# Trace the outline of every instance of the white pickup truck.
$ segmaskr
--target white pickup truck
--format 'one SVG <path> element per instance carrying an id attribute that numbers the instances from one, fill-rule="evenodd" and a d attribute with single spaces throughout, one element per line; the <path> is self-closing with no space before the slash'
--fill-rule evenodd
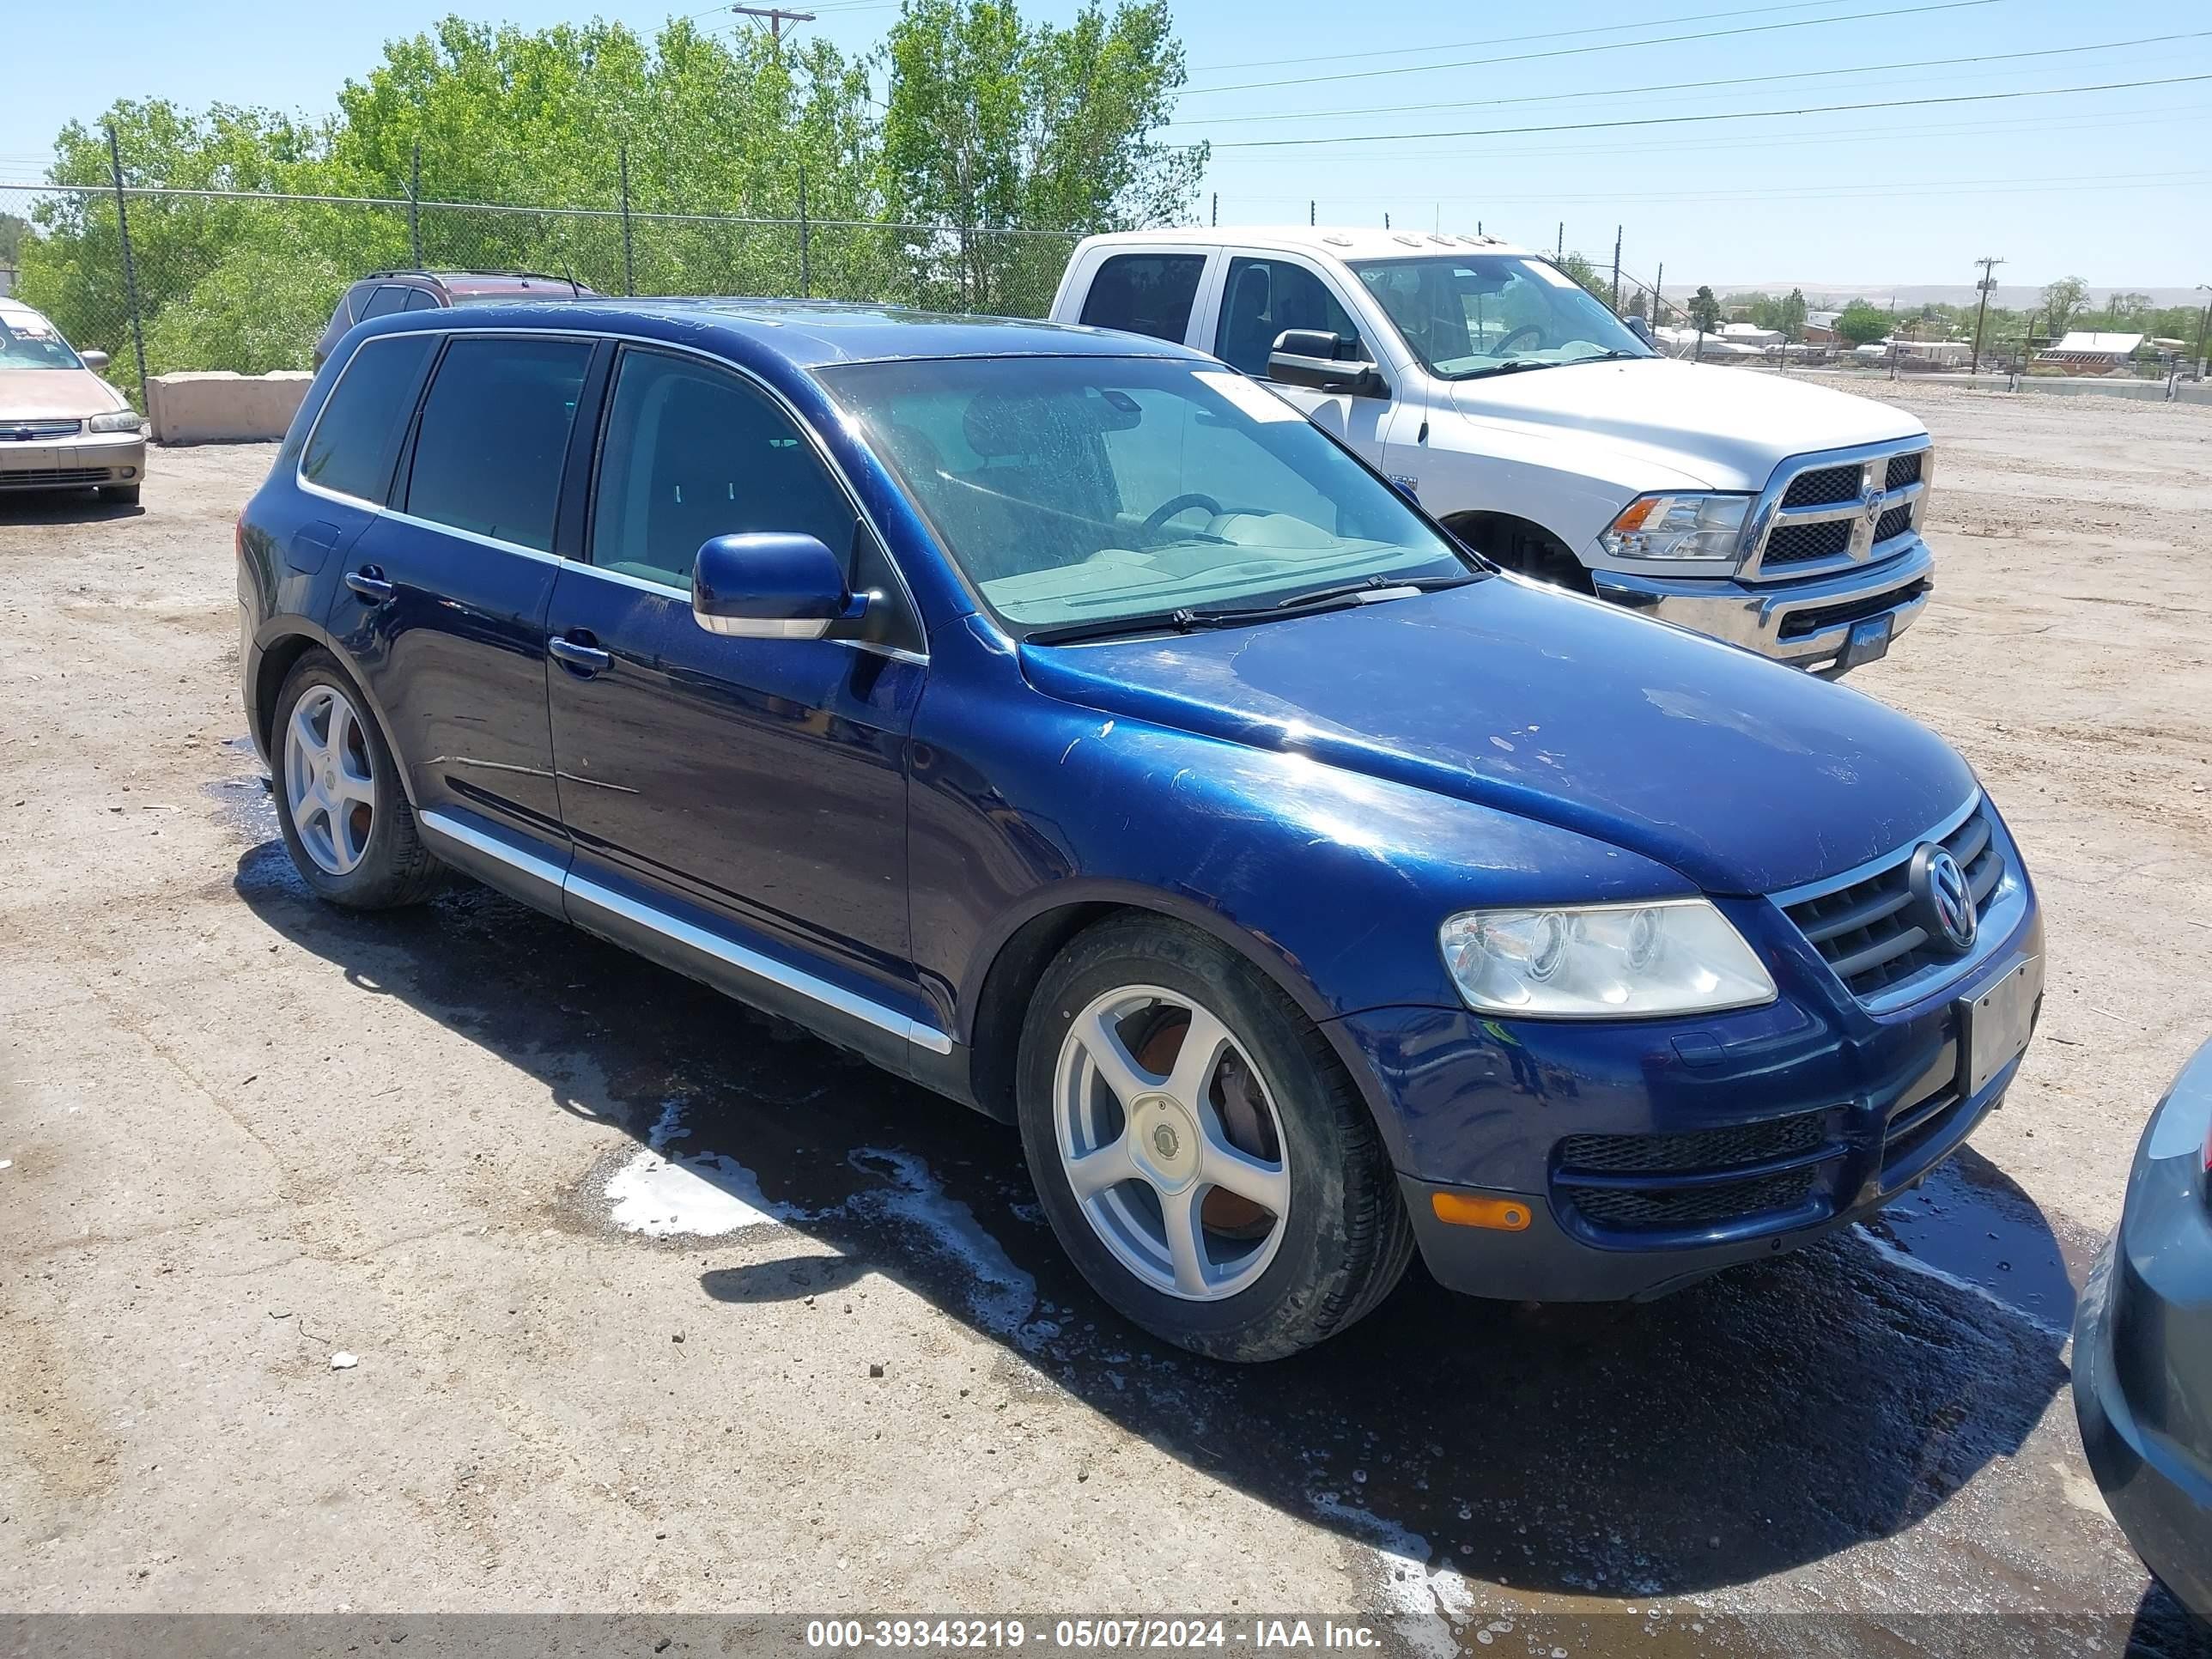
<path id="1" fill-rule="evenodd" d="M 1934 463 L 1926 428 L 1902 410 L 1818 386 L 1661 357 L 1548 258 L 1485 237 L 1322 228 L 1215 229 L 1103 234 L 1080 242 L 1060 284 L 1051 317 L 1187 343 L 1266 381 L 1495 561 L 1832 677 L 1881 656 L 1923 609 L 1932 586 L 1933 559 L 1920 533 Z"/>

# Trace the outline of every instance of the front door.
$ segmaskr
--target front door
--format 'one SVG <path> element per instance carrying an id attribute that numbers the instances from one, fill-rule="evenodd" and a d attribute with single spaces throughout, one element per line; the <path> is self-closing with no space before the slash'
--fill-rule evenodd
<path id="1" fill-rule="evenodd" d="M 1364 340 L 1350 313 L 1321 274 L 1291 259 L 1239 255 L 1229 260 L 1214 346 L 1215 355 L 1250 376 L 1267 380 L 1268 356 L 1278 337 L 1286 329 L 1320 330 L 1352 343 L 1354 356 L 1377 362 L 1373 344 Z M 1392 402 L 1389 398 L 1334 392 L 1269 381 L 1273 388 L 1378 469 L 1383 465 Z"/>
<path id="2" fill-rule="evenodd" d="M 636 347 L 621 353 L 607 404 L 584 562 L 562 568 L 549 611 L 550 721 L 563 818 L 576 844 L 574 875 L 684 917 L 701 912 L 724 935 L 905 1006 L 913 995 L 906 891 L 906 741 L 927 669 L 916 653 L 833 641 L 751 640 L 711 635 L 696 623 L 689 604 L 691 567 L 699 545 L 715 536 L 754 532 L 812 533 L 835 550 L 876 558 L 856 510 L 804 432 L 776 401 L 735 372 L 685 354 Z"/>
<path id="3" fill-rule="evenodd" d="M 386 716 L 417 807 L 471 812 L 536 836 L 558 836 L 559 815 L 545 707 L 545 617 L 558 565 L 552 555 L 554 529 L 574 412 L 593 346 L 587 339 L 484 334 L 455 336 L 439 359 L 418 412 L 411 452 L 400 457 L 390 502 L 344 550 L 326 623 L 354 659 Z M 351 383 L 381 352 L 438 336 L 398 336 L 363 344 L 333 392 L 328 422 Z"/>

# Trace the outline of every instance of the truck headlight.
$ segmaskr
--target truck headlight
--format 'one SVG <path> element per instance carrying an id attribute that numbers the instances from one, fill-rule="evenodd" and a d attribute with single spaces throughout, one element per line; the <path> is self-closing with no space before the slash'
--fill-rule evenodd
<path id="1" fill-rule="evenodd" d="M 143 417 L 132 410 L 119 410 L 92 416 L 86 424 L 87 432 L 96 434 L 137 433 L 142 430 L 144 423 Z"/>
<path id="2" fill-rule="evenodd" d="M 1744 495 L 1649 495 L 1631 502 L 1599 538 L 1605 552 L 1616 558 L 1660 561 L 1734 561 L 1738 557 L 1744 524 L 1753 497 Z"/>
<path id="3" fill-rule="evenodd" d="M 1447 967 L 1468 1007 L 1485 1013 L 1578 1018 L 1630 1018 L 1718 1011 L 1763 1004 L 1778 994 L 1771 977 L 1743 939 L 1709 901 L 1689 899 L 1563 908 L 1473 910 L 1453 915 L 1440 928 L 1440 943 Z"/>

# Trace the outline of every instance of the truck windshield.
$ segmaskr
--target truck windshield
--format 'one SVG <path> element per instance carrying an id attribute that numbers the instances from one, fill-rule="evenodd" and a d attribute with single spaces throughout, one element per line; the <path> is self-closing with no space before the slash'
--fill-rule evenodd
<path id="1" fill-rule="evenodd" d="M 1474 567 L 1394 491 L 1260 384 L 1218 365 L 1171 359 L 1029 356 L 858 364 L 817 370 L 818 377 L 892 470 L 984 602 L 1018 633 L 1190 611 L 1275 605 L 1373 578 L 1427 582 L 1464 577 Z"/>
<path id="2" fill-rule="evenodd" d="M 1602 303 L 1559 268 L 1543 260 L 1516 255 L 1450 255 L 1355 264 L 1358 276 L 1429 370 L 1444 379 L 1468 379 L 1510 370 L 1550 367 L 1597 359 L 1655 356 Z"/>

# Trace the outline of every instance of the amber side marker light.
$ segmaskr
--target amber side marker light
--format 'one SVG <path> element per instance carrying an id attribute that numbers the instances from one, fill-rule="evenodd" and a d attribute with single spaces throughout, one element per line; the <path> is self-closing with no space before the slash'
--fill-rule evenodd
<path id="1" fill-rule="evenodd" d="M 1530 1207 L 1524 1202 L 1514 1200 L 1476 1197 L 1439 1192 L 1431 1194 L 1431 1207 L 1437 1218 L 1446 1224 L 1516 1232 L 1527 1230 L 1531 1222 Z"/>

